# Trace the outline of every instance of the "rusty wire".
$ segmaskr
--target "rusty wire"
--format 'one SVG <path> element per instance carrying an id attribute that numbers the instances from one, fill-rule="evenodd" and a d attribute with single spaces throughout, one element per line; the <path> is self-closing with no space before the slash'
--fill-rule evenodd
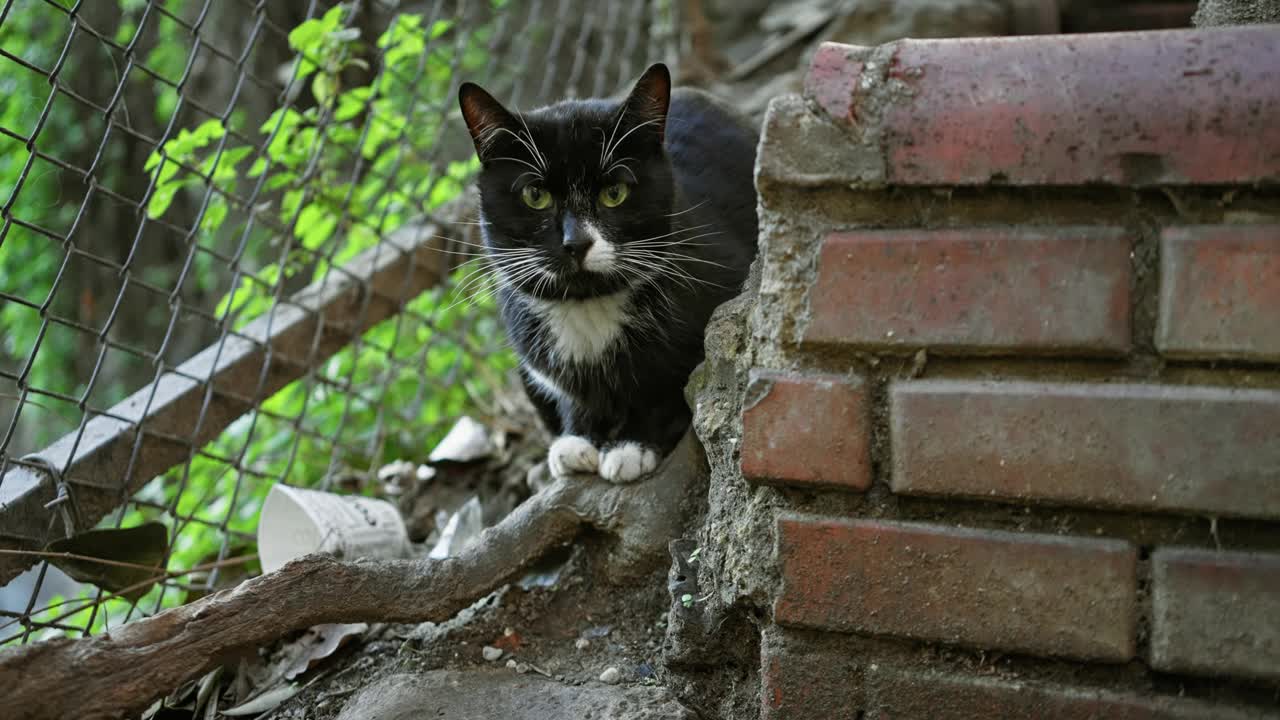
<path id="1" fill-rule="evenodd" d="M 430 202 L 448 170 L 470 156 L 453 100 L 459 82 L 475 79 L 521 108 L 559 97 L 608 94 L 620 89 L 647 60 L 667 59 L 670 1 L 537 0 L 510 2 L 368 0 L 343 4 L 342 28 L 360 30 L 343 70 L 372 87 L 388 82 L 409 92 L 408 121 L 369 158 L 364 152 L 382 114 L 371 104 L 339 122 L 332 107 L 320 110 L 304 167 L 288 189 L 298 191 L 297 213 L 282 214 L 281 188 L 271 187 L 272 143 L 288 131 L 263 121 L 281 107 L 301 112 L 324 104 L 299 76 L 288 36 L 297 23 L 323 18 L 334 2 L 221 0 L 0 0 L 0 90 L 15 110 L 0 115 L 0 237 L 0 318 L 11 318 L 0 338 L 0 645 L 58 634 L 84 635 L 234 582 L 220 576 L 254 540 L 243 520 L 254 516 L 264 487 L 279 482 L 332 488 L 348 472 L 371 474 L 386 458 L 386 446 L 407 435 L 431 436 L 448 418 L 422 419 L 421 410 L 442 388 L 463 384 L 471 360 L 501 351 L 474 323 L 493 321 L 467 313 L 453 321 L 411 304 L 443 266 L 422 259 L 427 240 L 461 228 Z M 51 541 L 91 529 L 127 526 L 142 519 L 160 520 L 170 532 L 163 579 L 143 600 L 103 621 L 110 593 L 61 580 L 60 600 L 46 588 L 58 574 L 38 555 Z M 422 28 L 445 28 L 414 65 L 393 67 L 374 40 L 402 13 L 422 17 Z M 366 215 L 355 190 L 372 177 L 390 187 L 409 185 L 420 212 L 410 221 L 388 222 L 391 207 Z M 299 236 L 301 209 L 337 187 L 333 240 L 314 244 Z M 256 288 L 271 308 L 249 324 L 214 300 L 238 287 Z M 165 150 L 209 119 L 224 128 L 196 162 Z M 187 179 L 167 212 L 148 212 L 167 171 Z M 339 253 L 356 227 L 376 231 L 378 241 L 353 260 Z M 340 398 L 336 429 L 317 426 L 310 398 Z M 263 268 L 291 263 L 316 270 L 305 291 L 283 271 L 264 281 Z M 194 536 L 216 537 L 216 553 L 183 563 L 177 556 Z M 222 157 L 240 147 L 251 148 L 231 184 L 215 176 Z M 298 382 L 301 407 L 262 407 L 286 382 Z M 259 427 L 273 428 L 274 465 L 250 454 Z M 320 477 L 299 477 L 299 453 L 328 453 Z M 389 323 L 388 343 L 362 332 L 377 320 Z M 218 470 L 197 498 L 193 476 L 212 467 Z M 344 121 L 359 135 L 341 142 L 328 139 Z M 389 382 L 406 371 L 421 379 L 411 390 Z M 202 224 L 217 207 L 229 208 L 221 224 Z M 255 179 L 243 170 L 258 159 L 270 163 Z M 445 93 L 424 95 L 443 69 Z M 160 153 L 160 168 L 144 166 L 151 153 Z M 341 349 L 349 367 L 331 367 Z"/>

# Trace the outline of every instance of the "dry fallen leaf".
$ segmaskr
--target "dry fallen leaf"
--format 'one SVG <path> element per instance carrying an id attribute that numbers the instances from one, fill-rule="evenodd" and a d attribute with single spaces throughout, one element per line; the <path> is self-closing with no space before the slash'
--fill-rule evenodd
<path id="1" fill-rule="evenodd" d="M 272 710 L 298 693 L 301 688 L 293 683 L 286 683 L 272 688 L 260 694 L 240 705 L 230 709 L 221 711 L 223 715 L 232 716 L 244 716 L 255 715 Z"/>
<path id="2" fill-rule="evenodd" d="M 162 568 L 168 545 L 168 529 L 160 522 L 149 522 L 139 526 L 130 528 L 94 530 L 54 542 L 45 547 L 48 553 L 65 553 L 108 561 L 104 562 L 80 558 L 51 557 L 49 561 L 77 581 L 90 583 L 110 592 L 118 592 L 130 588 L 121 596 L 135 602 L 149 591 L 154 583 L 146 583 L 164 576 Z M 109 563 L 128 563 L 123 565 Z"/>
<path id="3" fill-rule="evenodd" d="M 352 624 L 328 624 L 312 627 L 294 643 L 298 652 L 288 653 L 292 659 L 282 676 L 289 681 L 304 673 L 320 661 L 330 656 L 348 641 L 364 633 L 369 628 L 365 622 Z"/>

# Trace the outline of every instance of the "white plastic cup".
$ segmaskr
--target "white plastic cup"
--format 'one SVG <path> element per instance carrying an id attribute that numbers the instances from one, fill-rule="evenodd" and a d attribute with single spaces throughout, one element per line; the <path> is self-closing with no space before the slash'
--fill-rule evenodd
<path id="1" fill-rule="evenodd" d="M 302 489 L 276 484 L 271 489 L 262 508 L 257 532 L 259 557 L 264 573 L 276 570 L 291 560 L 316 552 L 328 553 L 347 560 L 362 558 L 388 559 L 407 556 L 410 545 L 403 519 L 394 505 L 382 500 Z"/>

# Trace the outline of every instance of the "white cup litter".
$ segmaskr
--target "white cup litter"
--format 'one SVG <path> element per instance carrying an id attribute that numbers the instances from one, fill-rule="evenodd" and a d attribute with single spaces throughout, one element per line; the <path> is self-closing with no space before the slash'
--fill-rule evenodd
<path id="1" fill-rule="evenodd" d="M 291 560 L 316 552 L 330 553 L 343 559 L 370 558 L 385 559 L 406 557 L 410 546 L 404 522 L 395 506 L 383 500 L 301 489 L 279 484 L 272 487 L 263 505 L 257 532 L 259 556 L 264 574 L 276 570 Z"/>

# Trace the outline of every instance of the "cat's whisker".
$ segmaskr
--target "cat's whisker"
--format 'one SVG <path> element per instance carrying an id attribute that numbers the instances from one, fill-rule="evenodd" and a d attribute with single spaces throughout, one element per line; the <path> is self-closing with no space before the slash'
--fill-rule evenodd
<path id="1" fill-rule="evenodd" d="M 498 258 L 488 255 L 481 255 L 458 264 L 452 271 L 465 270 L 469 272 L 472 270 L 479 269 L 483 272 L 494 271 L 498 269 L 505 263 L 512 264 L 523 261 L 523 258 Z"/>
<path id="2" fill-rule="evenodd" d="M 505 160 L 515 162 L 524 165 L 532 170 L 534 175 L 540 179 L 543 177 L 543 171 L 535 165 L 525 160 L 509 156 L 503 156 L 501 157 L 492 158 L 493 161 L 500 161 Z"/>
<path id="3" fill-rule="evenodd" d="M 704 200 L 684 210 L 664 215 L 664 217 L 674 217 L 694 211 L 706 204 L 709 200 Z"/>
<path id="4" fill-rule="evenodd" d="M 491 291 L 486 290 L 482 288 L 482 290 L 460 298 L 446 308 L 445 311 L 450 310 L 460 305 L 466 304 L 469 307 L 473 307 L 483 298 L 490 294 Z"/>
<path id="5" fill-rule="evenodd" d="M 731 269 L 726 266 L 716 263 L 699 259 L 662 253 L 644 252 L 638 252 L 633 255 L 638 259 L 642 259 L 668 269 L 691 281 L 703 283 L 712 286 L 723 287 L 713 282 L 693 275 L 677 264 L 678 260 L 682 259 L 715 265 L 727 269 Z"/>
<path id="6" fill-rule="evenodd" d="M 528 268 L 532 268 L 541 269 L 546 261 L 544 257 L 537 253 L 513 259 L 508 259 L 508 261 L 499 265 L 498 268 L 509 273 Z"/>
<path id="7" fill-rule="evenodd" d="M 642 239 L 633 242 L 648 242 L 663 239 L 670 237 L 679 235 L 681 233 L 703 231 L 713 226 L 709 222 L 701 225 L 682 227 L 665 234 Z M 723 232 L 719 230 L 709 230 L 706 234 L 714 234 Z"/>
<path id="8" fill-rule="evenodd" d="M 507 269 L 511 274 L 511 278 L 504 278 L 500 272 L 480 270 L 473 273 L 461 284 L 453 292 L 464 295 L 446 309 L 450 309 L 464 303 L 473 306 L 482 297 L 492 292 L 491 288 L 487 286 L 487 281 L 493 281 L 499 286 L 515 287 L 518 283 L 522 283 L 535 273 L 541 271 L 535 259 L 513 263 L 512 267 Z M 473 290 L 468 294 L 463 294 L 469 290 Z"/>
<path id="9" fill-rule="evenodd" d="M 690 244 L 692 241 L 721 234 L 722 231 L 713 231 L 680 239 L 680 240 L 664 242 L 642 241 L 633 242 L 626 245 L 629 247 L 651 250 L 670 247 L 674 247 L 683 245 L 689 247 L 697 246 L 697 244 Z"/>
<path id="10" fill-rule="evenodd" d="M 673 247 L 684 248 L 709 247 L 714 246 L 714 243 L 680 242 L 671 242 L 669 243 L 639 244 L 632 243 L 630 246 L 636 249 L 653 250 L 660 250 Z"/>
<path id="11" fill-rule="evenodd" d="M 463 292 L 485 277 L 492 275 L 494 273 L 494 269 L 490 267 L 479 267 L 475 268 L 471 268 L 465 276 L 456 282 L 452 290 L 454 292 Z"/>
<path id="12" fill-rule="evenodd" d="M 612 160 L 613 153 L 626 139 L 630 135 L 639 130 L 645 127 L 665 122 L 665 118 L 655 118 L 637 124 L 632 127 L 612 144 L 606 156 L 605 161 L 608 162 Z"/>
<path id="13" fill-rule="evenodd" d="M 508 248 L 500 246 L 491 246 L 480 243 L 473 243 L 462 240 L 443 236 L 435 235 L 431 237 L 445 240 L 455 244 L 499 253 L 512 251 L 525 250 L 530 249 L 517 247 L 513 248 Z"/>
<path id="14" fill-rule="evenodd" d="M 655 260 L 659 258 L 673 262 L 693 262 L 712 266 L 728 270 L 733 269 L 728 266 L 717 262 L 685 255 L 664 253 L 660 255 L 650 255 L 646 256 L 648 259 Z"/>
<path id="15" fill-rule="evenodd" d="M 504 132 L 512 137 L 518 142 L 530 153 L 534 160 L 538 165 L 527 163 L 533 169 L 540 172 L 545 172 L 546 168 L 544 160 L 545 160 L 537 150 L 535 145 L 531 143 L 532 137 L 527 141 L 518 134 L 505 127 L 499 127 L 496 132 Z M 503 158 L 494 158 L 497 159 L 505 159 Z"/>
<path id="16" fill-rule="evenodd" d="M 487 257 L 490 255 L 486 252 L 477 252 L 450 250 L 443 248 L 430 248 L 431 251 L 443 254 L 467 257 L 480 258 Z"/>
<path id="17" fill-rule="evenodd" d="M 495 268 L 495 274 L 500 280 L 504 281 L 513 286 L 517 286 L 529 277 L 533 277 L 540 269 L 541 261 L 535 260 L 530 260 L 504 267 Z"/>
<path id="18" fill-rule="evenodd" d="M 630 262 L 636 269 L 638 274 L 648 280 L 652 280 L 656 274 L 672 279 L 692 291 L 696 289 L 694 282 L 699 280 L 686 271 L 663 258 L 658 257 L 648 258 L 632 258 L 622 258 L 623 262 Z"/>
<path id="19" fill-rule="evenodd" d="M 542 179 L 540 175 L 532 171 L 525 171 L 516 177 L 512 184 L 510 188 L 511 191 L 514 192 L 516 187 L 520 182 L 522 178 L 528 175 L 532 175 L 538 179 Z"/>
<path id="20" fill-rule="evenodd" d="M 442 240 L 449 244 L 466 246 L 484 250 L 491 249 L 484 244 L 472 243 L 453 237 L 437 234 L 430 234 L 425 236 L 426 237 L 432 239 Z"/>
<path id="21" fill-rule="evenodd" d="M 482 265 L 480 272 L 489 272 L 505 270 L 511 270 L 539 262 L 535 252 L 530 249 L 521 254 L 506 255 L 496 254 L 486 254 L 468 261 L 459 268 L 474 262 L 488 260 L 487 265 Z"/>
<path id="22" fill-rule="evenodd" d="M 555 274 L 544 269 L 541 276 L 535 284 L 531 291 L 531 295 L 538 296 L 544 286 L 549 286 L 555 279 Z"/>
<path id="23" fill-rule="evenodd" d="M 616 169 L 621 168 L 631 175 L 633 182 L 638 182 L 638 177 L 632 168 L 628 165 L 626 161 L 637 161 L 637 158 L 631 157 L 626 157 L 615 161 L 603 171 L 605 175 L 611 174 Z"/>
<path id="24" fill-rule="evenodd" d="M 613 145 L 613 139 L 616 135 L 622 121 L 626 114 L 625 109 L 618 111 L 618 116 L 613 129 L 610 134 L 609 139 L 602 144 L 601 152 L 600 165 L 602 167 L 608 162 L 608 158 L 612 153 L 611 148 Z M 603 138 L 603 129 L 602 131 L 602 140 Z"/>
<path id="25" fill-rule="evenodd" d="M 651 237 L 627 243 L 629 245 L 635 245 L 655 240 L 658 240 L 674 236 L 682 232 L 691 231 L 702 229 L 710 226 L 712 224 L 708 223 L 702 225 L 685 228 L 680 228 L 665 234 Z"/>
<path id="26" fill-rule="evenodd" d="M 533 137 L 525 119 L 523 114 L 518 109 L 515 114 L 520 121 L 530 144 L 532 152 L 533 152 L 544 172 L 547 170 L 548 166 L 547 158 L 541 152 L 537 146 L 536 141 Z"/>

